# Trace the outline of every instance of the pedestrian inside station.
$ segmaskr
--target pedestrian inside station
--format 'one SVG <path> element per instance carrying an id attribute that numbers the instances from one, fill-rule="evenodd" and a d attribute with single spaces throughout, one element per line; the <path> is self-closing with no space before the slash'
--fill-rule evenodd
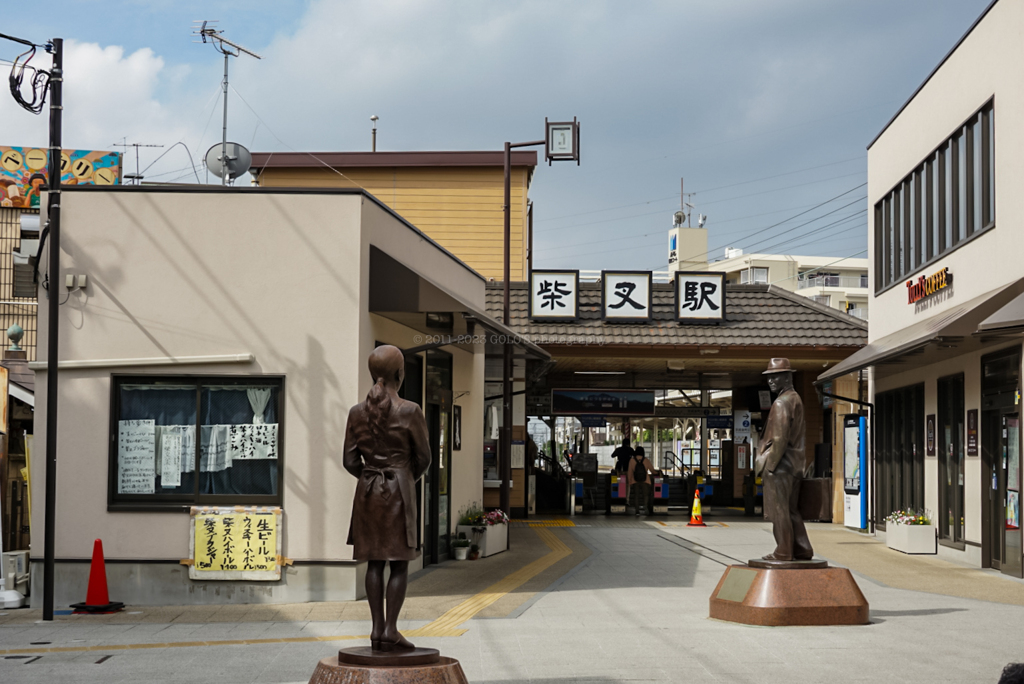
<path id="1" fill-rule="evenodd" d="M 816 478 L 842 472 L 842 421 L 845 414 L 858 412 L 859 406 L 838 404 L 813 387 L 818 376 L 859 349 L 866 341 L 866 322 L 773 286 L 718 283 L 718 274 L 629 274 L 632 299 L 646 306 L 617 321 L 613 311 L 618 273 L 606 272 L 595 280 L 581 280 L 576 271 L 533 271 L 529 282 L 510 285 L 510 328 L 551 354 L 548 360 L 515 359 L 512 446 L 512 517 L 546 514 L 688 515 L 697 490 L 704 514 L 753 514 L 762 506 L 752 468 L 759 438 L 773 400 L 764 372 L 772 358 L 788 358 L 793 370 L 795 387 L 806 407 L 808 453 L 813 450 Z M 715 285 L 719 316 L 686 317 L 686 279 Z M 485 504 L 497 502 L 499 434 L 485 425 Z M 501 404 L 500 349 L 488 353 L 486 417 L 499 421 Z M 632 466 L 627 459 L 641 451 L 646 462 L 653 501 L 635 501 L 629 494 Z M 839 379 L 826 394 L 858 399 L 867 385 L 855 374 Z M 487 292 L 488 314 L 501 319 L 503 287 L 490 283 Z M 843 520 L 843 484 L 841 475 L 833 480 L 832 511 L 837 520 Z M 544 292 L 565 292 L 565 307 L 550 313 Z"/>

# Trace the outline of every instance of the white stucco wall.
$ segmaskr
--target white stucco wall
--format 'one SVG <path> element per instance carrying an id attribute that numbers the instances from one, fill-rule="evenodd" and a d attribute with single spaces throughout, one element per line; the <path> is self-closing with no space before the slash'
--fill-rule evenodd
<path id="1" fill-rule="evenodd" d="M 1024 57 L 1021 47 L 1024 36 L 1024 3 L 1004 0 L 996 5 L 868 150 L 868 255 L 874 255 L 874 205 L 926 158 L 968 118 L 994 96 L 996 228 L 912 275 L 929 275 L 947 266 L 954 275 L 954 291 L 945 298 L 934 297 L 926 308 L 908 304 L 905 279 L 883 293 L 872 297 L 869 341 L 873 341 L 1024 276 L 1019 257 L 1024 244 L 1020 223 L 1024 213 L 1024 194 L 1016 190 L 1024 183 L 1024 160 L 1018 151 L 1024 148 L 1024 127 L 1019 123 L 1024 117 Z M 873 263 L 869 280 L 873 291 L 875 279 Z"/>
<path id="2" fill-rule="evenodd" d="M 289 559 L 308 561 L 350 559 L 352 549 L 345 543 L 355 480 L 342 469 L 341 456 L 347 410 L 363 399 L 371 384 L 365 361 L 376 339 L 411 347 L 413 330 L 368 313 L 369 245 L 375 245 L 483 309 L 484 281 L 363 195 L 287 194 L 232 192 L 66 192 L 63 199 L 62 272 L 89 275 L 86 291 L 73 293 L 61 310 L 60 359 L 67 360 L 254 354 L 255 363 L 65 370 L 60 375 L 56 556 L 60 559 L 90 557 L 94 538 L 102 538 L 108 559 L 176 560 L 188 557 L 188 513 L 179 512 L 107 512 L 110 373 L 285 374 L 283 466 L 284 552 Z M 463 399 L 463 452 L 456 452 L 453 487 L 460 499 L 479 498 L 482 443 L 483 355 L 454 349 L 454 391 L 470 391 Z M 46 376 L 41 371 L 37 380 L 37 434 L 33 474 L 33 517 L 44 520 Z M 33 556 L 42 556 L 42 524 L 33 540 Z M 45 316 L 40 317 L 40 346 L 47 347 Z"/>

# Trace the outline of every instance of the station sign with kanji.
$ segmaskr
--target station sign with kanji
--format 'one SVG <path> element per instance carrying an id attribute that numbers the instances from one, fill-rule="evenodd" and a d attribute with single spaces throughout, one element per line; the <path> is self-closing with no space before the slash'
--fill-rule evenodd
<path id="1" fill-rule="evenodd" d="M 531 319 L 540 321 L 567 322 L 575 320 L 578 314 L 579 271 L 534 270 L 530 272 L 530 282 L 529 315 Z"/>
<path id="2" fill-rule="evenodd" d="M 652 305 L 652 273 L 648 271 L 602 271 L 602 307 L 604 319 L 608 321 L 633 322 L 645 322 L 650 320 Z"/>
<path id="3" fill-rule="evenodd" d="M 725 297 L 725 272 L 676 272 L 675 291 L 675 300 L 676 316 L 678 320 L 690 322 L 718 322 L 724 320 L 726 304 Z"/>

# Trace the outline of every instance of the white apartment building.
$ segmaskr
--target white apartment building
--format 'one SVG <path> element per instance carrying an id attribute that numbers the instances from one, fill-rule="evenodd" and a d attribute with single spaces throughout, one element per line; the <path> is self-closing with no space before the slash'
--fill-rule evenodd
<path id="1" fill-rule="evenodd" d="M 739 249 L 726 249 L 726 258 L 708 264 L 706 271 L 725 271 L 727 282 L 741 284 L 768 284 L 792 291 L 822 304 L 835 308 L 862 319 L 868 319 L 868 272 L 869 260 L 865 258 L 847 258 L 839 259 L 835 257 L 764 254 L 744 254 Z"/>

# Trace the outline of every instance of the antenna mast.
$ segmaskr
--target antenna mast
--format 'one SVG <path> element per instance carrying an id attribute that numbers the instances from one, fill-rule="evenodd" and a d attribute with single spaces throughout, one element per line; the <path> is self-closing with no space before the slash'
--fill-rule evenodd
<path id="1" fill-rule="evenodd" d="M 140 184 L 143 177 L 140 171 L 139 156 L 139 147 L 156 148 L 161 148 L 165 145 L 153 144 L 127 143 L 126 141 L 122 143 L 116 143 L 113 145 L 125 148 L 126 153 L 128 148 L 132 147 L 135 149 L 136 163 L 136 174 L 125 174 L 125 179 L 135 180 L 135 184 Z"/>
<path id="2" fill-rule="evenodd" d="M 220 52 L 224 55 L 223 106 L 222 144 L 220 160 L 225 169 L 228 165 L 227 144 L 227 120 L 228 72 L 229 56 L 237 57 L 244 53 L 257 59 L 262 59 L 259 55 L 223 37 L 223 30 L 217 30 L 215 26 L 217 20 L 211 21 L 193 22 L 193 35 L 202 39 L 194 42 L 210 43 Z M 226 185 L 227 181 L 226 173 L 222 178 L 222 185 Z"/>

